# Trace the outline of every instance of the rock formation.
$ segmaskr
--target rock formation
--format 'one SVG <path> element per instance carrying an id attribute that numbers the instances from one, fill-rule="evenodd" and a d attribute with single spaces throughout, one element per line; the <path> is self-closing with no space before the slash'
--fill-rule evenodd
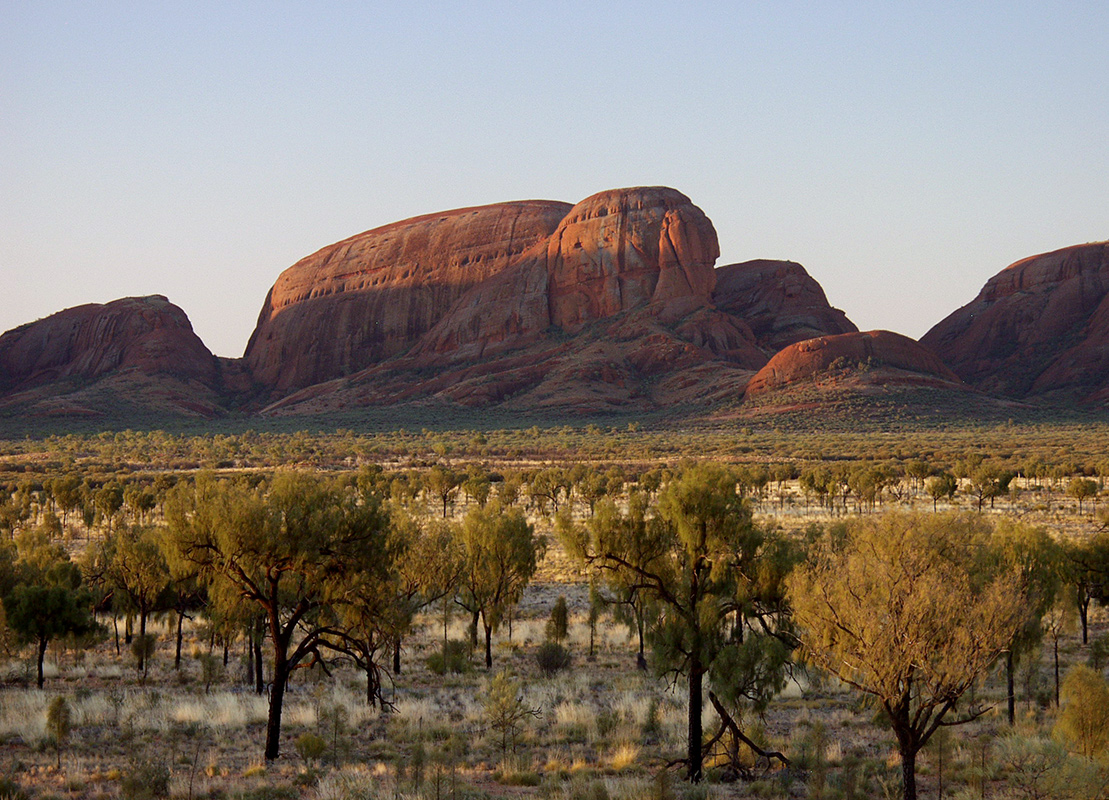
<path id="1" fill-rule="evenodd" d="M 326 248 L 286 271 L 272 289 L 246 354 L 247 366 L 275 413 L 299 413 L 434 398 L 467 405 L 501 404 L 508 408 L 651 408 L 740 393 L 747 379 L 782 345 L 817 334 L 855 330 L 841 313 L 829 307 L 819 286 L 797 264 L 761 262 L 713 270 L 719 250 L 713 223 L 683 194 L 662 186 L 603 191 L 571 207 L 553 202 L 513 203 L 422 217 L 382 228 Z M 396 238 L 410 244 L 383 247 Z"/>
<path id="2" fill-rule="evenodd" d="M 57 398 L 78 393 L 87 399 L 96 393 L 90 390 L 107 382 L 140 383 L 155 394 L 154 403 L 193 413 L 216 414 L 220 372 L 218 361 L 193 332 L 186 314 L 163 296 L 126 298 L 103 304 L 89 304 L 71 308 L 17 328 L 0 336 L 0 391 L 6 407 L 37 405 L 51 413 L 64 413 L 68 405 Z M 101 413 L 105 408 L 83 406 L 84 400 L 68 404 L 81 413 Z"/>
<path id="3" fill-rule="evenodd" d="M 716 285 L 713 300 L 717 308 L 743 320 L 750 329 L 759 347 L 771 355 L 793 343 L 818 336 L 855 332 L 857 328 L 842 311 L 830 306 L 822 288 L 799 264 L 790 261 L 755 260 L 719 267 L 716 271 Z"/>
<path id="4" fill-rule="evenodd" d="M 1036 398 L 1066 400 L 1103 398 L 1109 389 L 1109 242 L 1074 246 L 1018 261 L 991 278 L 975 299 L 933 327 L 920 341 L 938 354 L 965 382 L 983 391 L 1014 398 Z"/>
<path id="5" fill-rule="evenodd" d="M 193 334 L 184 313 L 161 298 L 132 298 L 101 306 L 82 306 L 0 337 L 0 388 L 7 410 L 52 403 L 50 413 L 93 413 L 109 391 L 154 392 L 165 406 L 215 414 L 221 405 L 270 413 L 312 413 L 375 404 L 439 401 L 472 406 L 499 405 L 507 409 L 644 410 L 738 398 L 749 379 L 780 347 L 810 336 L 855 330 L 841 312 L 829 307 L 820 286 L 796 263 L 759 261 L 713 269 L 720 250 L 712 223 L 684 194 L 662 186 L 604 191 L 573 205 L 551 201 L 512 202 L 425 215 L 367 231 L 319 250 L 284 271 L 268 293 L 243 359 L 215 359 Z"/>
<path id="6" fill-rule="evenodd" d="M 775 355 L 750 381 L 745 392 L 748 398 L 803 382 L 841 377 L 862 378 L 863 383 L 904 383 L 928 385 L 945 384 L 954 386 L 960 383 L 958 378 L 934 353 L 908 337 L 887 331 L 869 331 L 818 337 L 795 343 Z"/>
<path id="7" fill-rule="evenodd" d="M 467 290 L 504 270 L 526 249 L 546 240 L 571 207 L 567 203 L 528 201 L 461 209 L 418 217 L 371 230 L 321 249 L 284 271 L 268 293 L 244 356 L 255 382 L 279 393 L 347 375 L 405 351 L 446 314 Z"/>
<path id="8" fill-rule="evenodd" d="M 709 303 L 715 280 L 713 265 L 719 253 L 715 230 L 705 214 L 678 191 L 663 187 L 641 187 L 601 192 L 573 206 L 546 240 L 521 256 L 513 268 L 474 288 L 428 335 L 416 352 L 426 355 L 449 356 L 451 360 L 486 357 L 533 341 L 553 327 L 565 333 L 576 333 L 589 324 L 638 307 L 652 305 L 658 317 L 671 322 Z"/>

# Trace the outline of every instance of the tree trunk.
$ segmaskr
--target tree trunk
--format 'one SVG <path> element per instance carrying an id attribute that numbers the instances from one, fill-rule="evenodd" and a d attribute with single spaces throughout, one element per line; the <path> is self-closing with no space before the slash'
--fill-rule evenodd
<path id="1" fill-rule="evenodd" d="M 288 677 L 288 667 L 286 659 L 286 655 L 280 645 L 275 645 L 275 651 L 269 709 L 267 723 L 266 741 L 264 757 L 266 761 L 274 761 L 279 754 L 281 719 L 283 699 Z"/>
<path id="2" fill-rule="evenodd" d="M 146 629 L 147 613 L 145 608 L 140 607 L 139 647 L 138 658 L 138 669 L 143 675 L 143 680 L 145 683 L 146 671 L 146 650 L 147 646 L 146 633 Z"/>
<path id="3" fill-rule="evenodd" d="M 399 634 L 394 641 L 393 656 L 393 672 L 397 675 L 401 674 L 401 637 Z"/>
<path id="4" fill-rule="evenodd" d="M 1058 709 L 1060 702 L 1060 664 L 1059 657 L 1058 636 L 1053 639 L 1054 647 L 1054 677 L 1055 699 L 1055 705 Z"/>
<path id="5" fill-rule="evenodd" d="M 491 669 L 492 665 L 491 644 L 491 626 L 487 624 L 483 625 L 485 637 L 485 663 L 487 669 Z"/>
<path id="6" fill-rule="evenodd" d="M 183 633 L 183 621 L 185 614 L 183 610 L 179 610 L 178 615 L 176 637 L 176 644 L 174 669 L 179 670 L 181 662 L 181 657 Z"/>
<path id="7" fill-rule="evenodd" d="M 901 747 L 903 785 L 903 800 L 916 800 L 917 794 L 916 790 L 915 771 L 915 766 L 916 752 L 910 747 Z"/>
<path id="8" fill-rule="evenodd" d="M 37 687 L 41 690 L 44 686 L 44 658 L 48 643 L 48 639 L 44 638 L 39 639 L 37 651 Z"/>
<path id="9" fill-rule="evenodd" d="M 478 633 L 479 611 L 473 611 L 472 613 L 471 622 L 469 627 L 471 648 L 476 648 L 478 643 Z"/>
<path id="10" fill-rule="evenodd" d="M 1088 612 L 1090 601 L 1088 597 L 1081 599 L 1078 604 L 1078 608 L 1079 612 L 1082 630 L 1082 643 L 1084 646 L 1088 644 Z"/>
<path id="11" fill-rule="evenodd" d="M 690 783 L 699 783 L 702 778 L 702 723 L 701 716 L 703 700 L 703 676 L 700 660 L 696 657 L 691 660 L 689 678 L 688 731 L 687 755 L 689 763 L 687 776 Z"/>
<path id="12" fill-rule="evenodd" d="M 366 695 L 367 705 L 371 708 L 375 706 L 377 700 L 380 695 L 380 686 L 372 660 L 372 657 L 368 651 L 364 654 L 365 660 L 366 686 Z"/>
<path id="13" fill-rule="evenodd" d="M 1014 683 L 1015 661 L 1011 648 L 1006 655 L 1007 704 L 1008 722 L 1010 726 L 1015 726 L 1015 694 Z"/>

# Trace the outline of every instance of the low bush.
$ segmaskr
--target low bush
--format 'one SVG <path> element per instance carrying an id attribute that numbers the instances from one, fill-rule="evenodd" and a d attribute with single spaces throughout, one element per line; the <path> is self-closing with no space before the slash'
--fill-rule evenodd
<path id="1" fill-rule="evenodd" d="M 570 666 L 571 660 L 571 655 L 567 649 L 551 640 L 540 645 L 536 653 L 536 660 L 540 670 L 546 677 L 550 677 Z"/>
<path id="2" fill-rule="evenodd" d="M 464 641 L 456 640 L 449 640 L 442 649 L 434 653 L 428 657 L 426 663 L 429 670 L 436 674 L 441 675 L 449 673 L 460 674 L 470 672 L 471 666 L 469 659 L 469 647 Z"/>

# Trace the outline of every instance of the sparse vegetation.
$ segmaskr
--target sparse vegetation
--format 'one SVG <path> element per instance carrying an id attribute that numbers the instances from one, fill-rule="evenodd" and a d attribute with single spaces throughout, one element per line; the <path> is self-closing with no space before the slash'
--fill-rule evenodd
<path id="1" fill-rule="evenodd" d="M 1103 488 L 1109 427 L 1020 421 L 991 428 L 892 420 L 889 430 L 851 430 L 834 422 L 818 433 L 793 433 L 787 414 L 773 420 L 667 429 L 656 419 L 582 421 L 531 428 L 444 427 L 375 433 L 229 432 L 212 436 L 133 432 L 0 442 L 0 596 L 16 598 L 29 570 L 46 569 L 99 623 L 53 634 L 42 652 L 43 690 L 37 690 L 39 644 L 17 637 L 18 618 L 3 625 L 0 736 L 12 760 L 3 792 L 12 796 L 246 798 L 371 796 L 478 797 L 510 792 L 543 797 L 871 797 L 899 791 L 903 763 L 893 731 L 841 681 L 793 651 L 796 621 L 782 585 L 787 573 L 897 508 L 940 522 L 959 510 L 984 531 L 1011 517 L 1052 543 L 1054 594 L 1048 603 L 1042 582 L 1008 682 L 1004 657 L 969 686 L 958 709 L 984 711 L 964 726 L 945 729 L 915 756 L 920 794 L 1007 796 L 1102 796 L 1107 776 L 1092 728 L 1074 714 L 1099 704 L 1074 700 L 1076 666 L 1089 664 L 1095 676 L 1109 663 Z M 234 591 L 164 550 L 173 519 L 197 520 L 196 506 L 179 504 L 208 482 L 257 500 L 265 530 L 287 531 L 297 512 L 349 529 L 372 530 L 381 572 L 355 576 L 317 560 L 322 583 L 301 567 L 284 571 L 282 597 L 309 599 L 310 609 L 287 631 L 292 649 L 305 648 L 286 682 L 278 741 L 286 757 L 262 763 L 274 673 L 273 627 Z M 642 571 L 591 570 L 563 546 L 568 531 L 598 543 L 614 532 L 668 545 L 665 571 L 643 551 Z M 464 520 L 473 514 L 470 533 L 484 556 L 513 536 L 481 530 L 509 530 L 535 553 L 478 607 L 475 557 L 467 584 L 462 579 Z M 658 589 L 688 584 L 683 536 L 699 554 L 719 607 L 684 628 Z M 703 783 L 690 789 L 689 651 L 691 630 L 714 665 L 704 673 L 701 747 Z M 1007 563 L 1029 566 L 1035 538 L 1021 535 L 1018 546 L 983 551 L 983 570 Z M 702 521 L 706 530 L 752 537 L 737 548 L 696 548 Z M 123 543 L 128 565 L 152 564 L 150 590 L 114 567 Z M 698 504 L 687 501 L 702 470 L 727 475 Z M 437 463 L 458 480 L 446 496 L 426 478 Z M 208 516 L 213 529 L 243 520 L 231 504 Z M 304 501 L 268 504 L 285 480 Z M 743 514 L 706 514 L 716 503 L 747 509 Z M 347 613 L 342 586 L 359 598 L 359 613 Z M 715 466 L 692 471 L 681 459 L 691 454 Z M 170 556 L 162 569 L 143 541 Z M 312 537 L 300 534 L 275 540 L 280 548 Z M 59 736 L 62 704 L 68 709 L 68 736 Z M 1060 702 L 1053 701 L 1055 671 L 1060 675 Z M 299 477 L 277 476 L 291 463 Z M 991 492 L 985 478 L 1007 485 Z"/>

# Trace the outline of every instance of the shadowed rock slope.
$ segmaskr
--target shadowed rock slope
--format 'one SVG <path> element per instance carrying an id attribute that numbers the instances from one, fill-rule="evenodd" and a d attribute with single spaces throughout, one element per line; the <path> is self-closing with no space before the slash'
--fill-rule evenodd
<path id="1" fill-rule="evenodd" d="M 934 326 L 920 341 L 936 352 L 964 381 L 982 391 L 1012 398 L 1057 401 L 1104 401 L 1109 398 L 1109 243 L 1103 242 L 1070 247 L 1018 261 L 991 278 L 974 300 Z"/>
<path id="2" fill-rule="evenodd" d="M 125 407 L 210 416 L 220 413 L 220 364 L 194 333 L 185 312 L 160 295 L 118 299 L 106 304 L 89 304 L 71 308 L 12 330 L 0 336 L 0 410 L 47 415 L 98 416 Z"/>

